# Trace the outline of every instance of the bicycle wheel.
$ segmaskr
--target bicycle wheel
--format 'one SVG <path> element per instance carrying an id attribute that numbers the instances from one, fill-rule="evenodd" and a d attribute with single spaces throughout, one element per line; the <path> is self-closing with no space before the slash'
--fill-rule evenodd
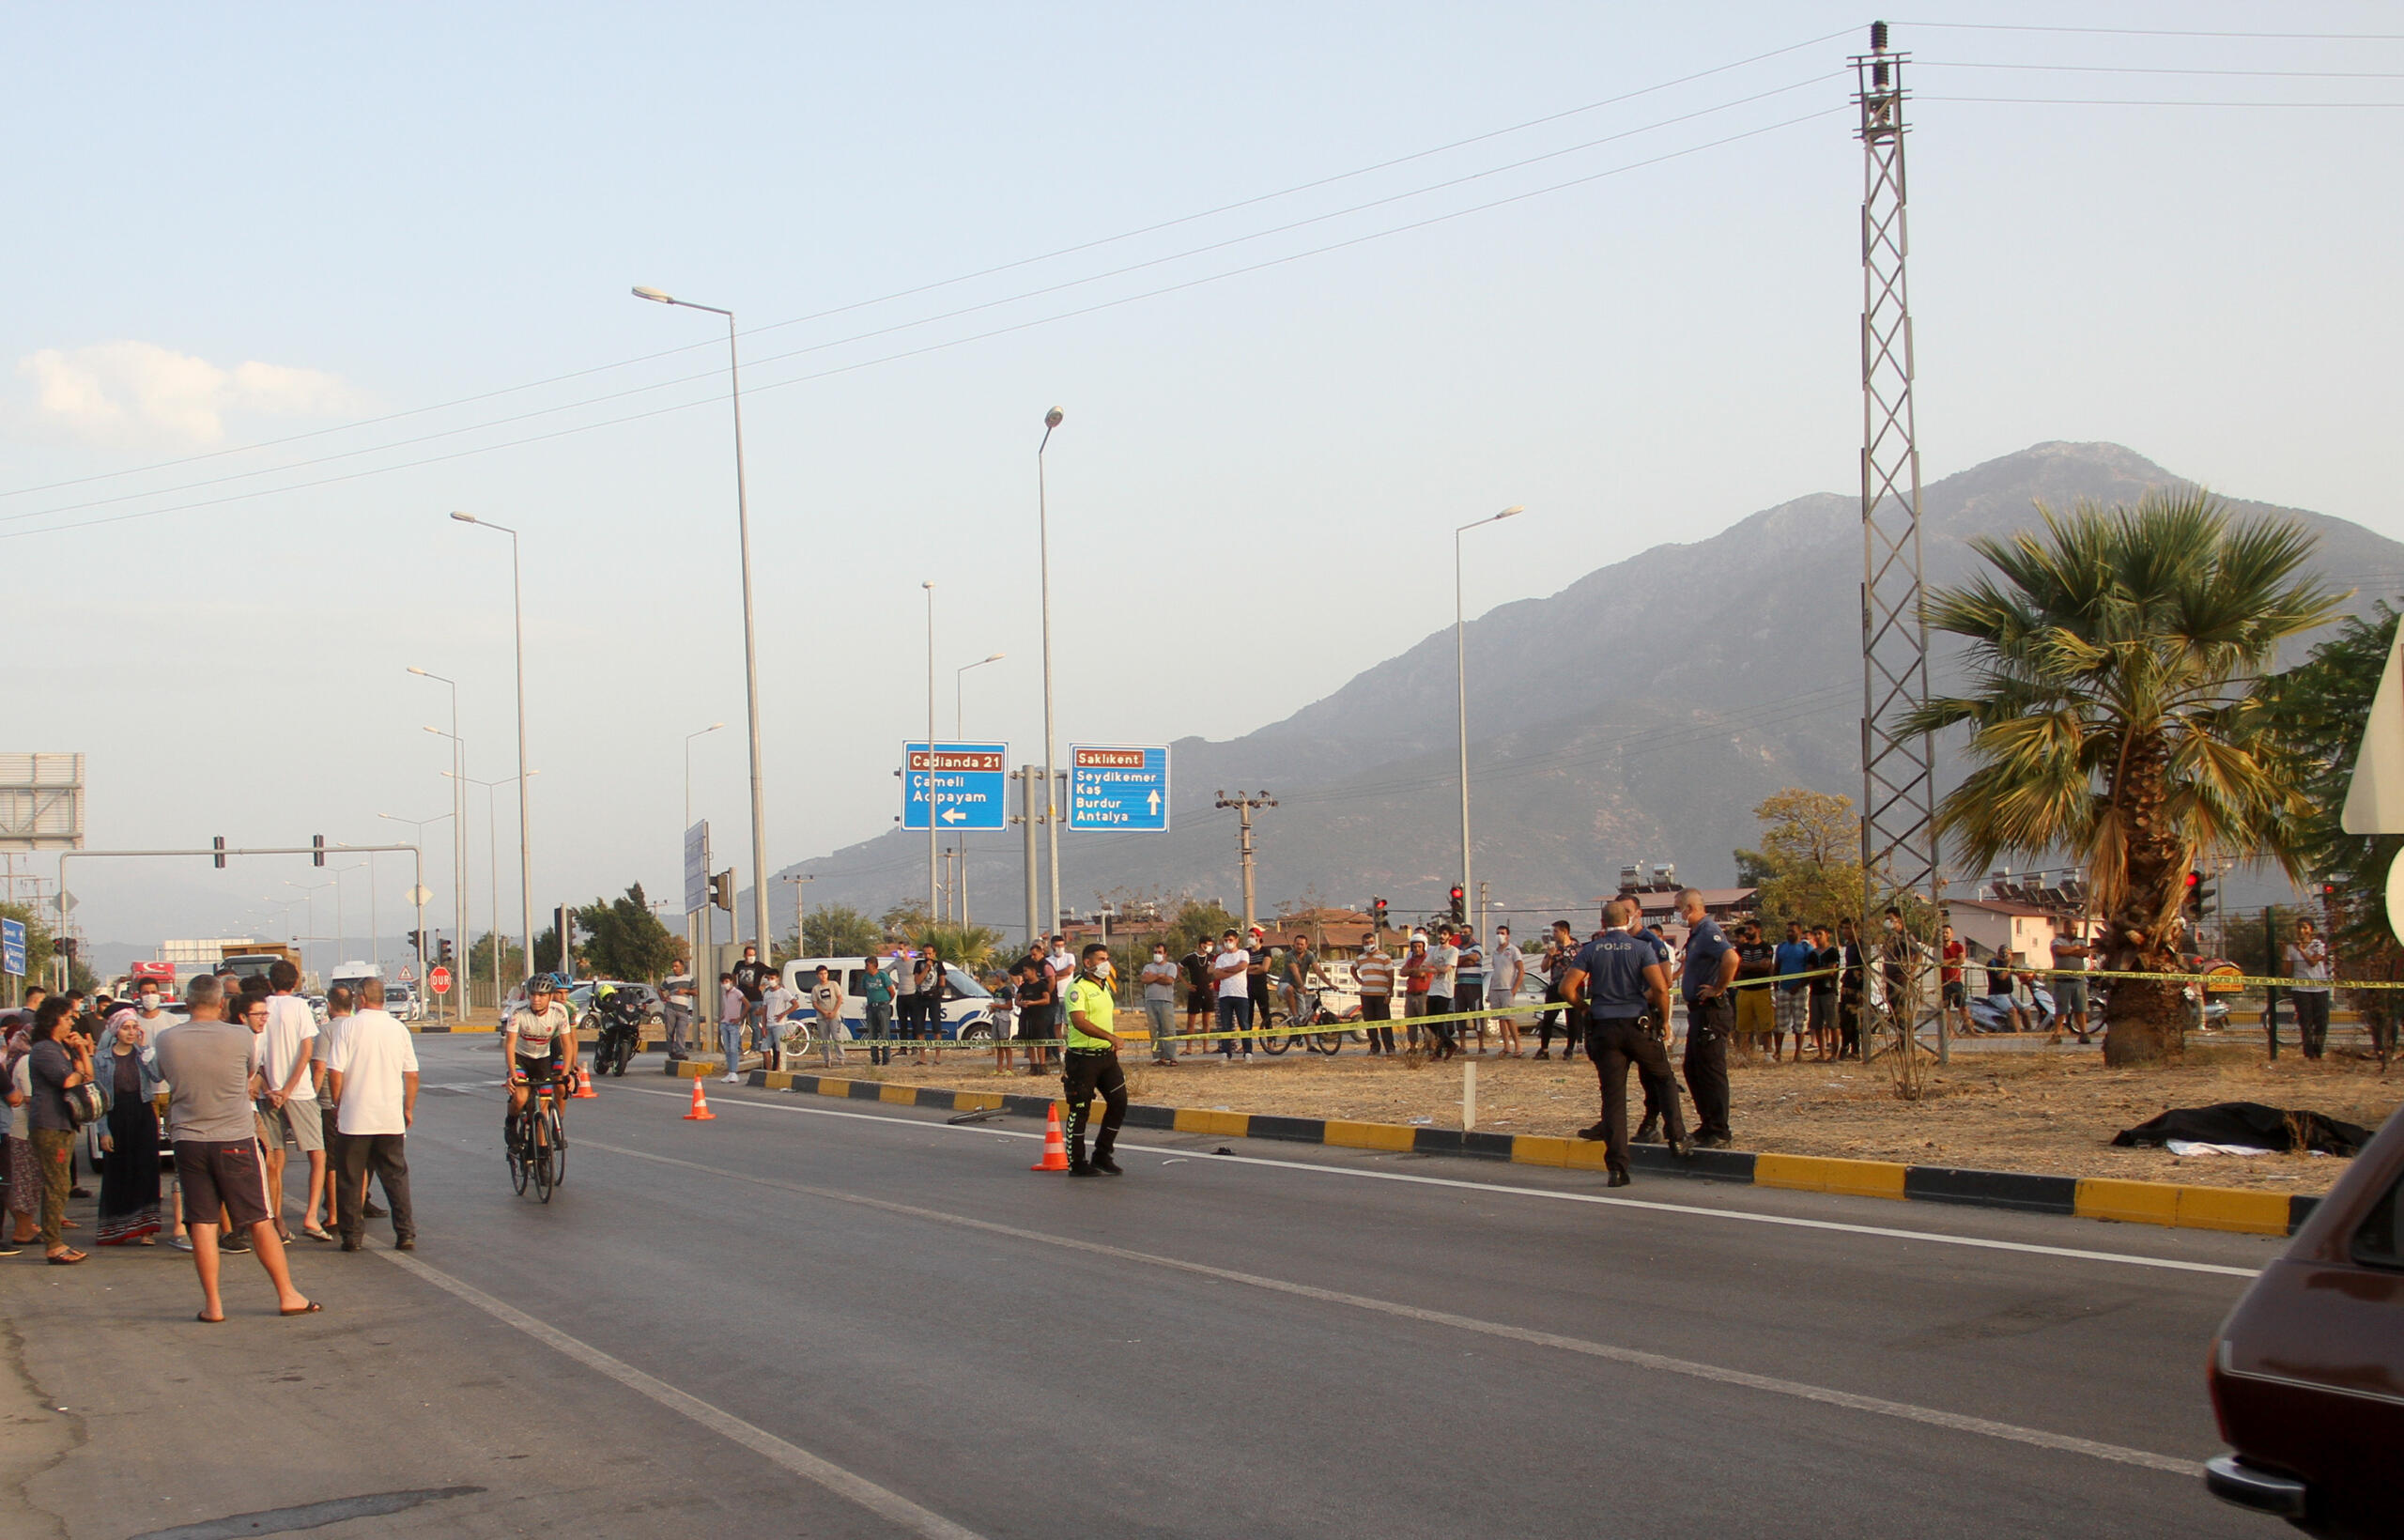
<path id="1" fill-rule="evenodd" d="M 1258 1041 L 1258 1046 L 1263 1053 L 1272 1055 L 1282 1055 L 1298 1040 L 1289 1036 L 1264 1036 Z"/>
<path id="2" fill-rule="evenodd" d="M 555 1107 L 547 1115 L 550 1160 L 553 1187 L 564 1184 L 567 1152 L 563 1130 L 563 1118 Z"/>
<path id="3" fill-rule="evenodd" d="M 524 1147 L 524 1126 L 522 1117 L 514 1121 L 505 1140 L 507 1161 L 514 1191 L 521 1195 L 526 1190 L 531 1175 Z"/>
<path id="4" fill-rule="evenodd" d="M 556 1185 L 554 1163 L 557 1158 L 556 1148 L 547 1144 L 537 1146 L 531 1158 L 532 1178 L 540 1200 L 547 1204 L 550 1201 Z"/>
<path id="5" fill-rule="evenodd" d="M 1312 1040 L 1317 1052 L 1333 1057 L 1340 1052 L 1345 1040 L 1345 1034 L 1340 1031 L 1315 1034 Z"/>

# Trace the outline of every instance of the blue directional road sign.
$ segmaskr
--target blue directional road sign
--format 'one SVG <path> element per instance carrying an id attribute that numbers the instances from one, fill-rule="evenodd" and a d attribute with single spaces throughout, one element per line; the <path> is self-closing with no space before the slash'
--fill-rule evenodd
<path id="1" fill-rule="evenodd" d="M 1169 827 L 1169 755 L 1166 747 L 1071 746 L 1068 827 L 1074 831 L 1165 832 Z"/>
<path id="2" fill-rule="evenodd" d="M 906 829 L 927 830 L 931 809 L 937 828 L 948 831 L 1000 830 L 1006 826 L 1008 744 L 935 743 L 931 760 L 926 742 L 904 743 L 902 826 Z"/>
<path id="3" fill-rule="evenodd" d="M 23 922 L 15 919 L 0 919 L 0 970 L 10 976 L 23 977 L 26 973 L 27 956 L 26 932 Z"/>

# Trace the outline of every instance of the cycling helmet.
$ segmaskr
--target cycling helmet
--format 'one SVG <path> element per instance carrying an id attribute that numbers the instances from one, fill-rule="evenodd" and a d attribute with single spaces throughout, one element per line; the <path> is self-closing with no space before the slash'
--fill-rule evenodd
<path id="1" fill-rule="evenodd" d="M 530 995 L 534 993 L 562 993 L 567 992 L 568 986 L 562 975 L 553 972 L 534 974 L 528 981 L 527 992 Z"/>

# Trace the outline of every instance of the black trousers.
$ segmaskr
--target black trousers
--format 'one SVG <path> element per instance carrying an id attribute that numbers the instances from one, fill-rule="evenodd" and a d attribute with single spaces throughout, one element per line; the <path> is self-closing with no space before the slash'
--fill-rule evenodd
<path id="1" fill-rule="evenodd" d="M 1593 1021 L 1588 1027 L 1587 1051 L 1595 1067 L 1600 1084 L 1607 1140 L 1606 1163 L 1617 1174 L 1627 1171 L 1626 1072 L 1633 1063 L 1648 1091 L 1657 1098 L 1664 1115 L 1668 1138 L 1682 1142 L 1685 1136 L 1684 1119 L 1664 1046 L 1638 1019 Z"/>
<path id="2" fill-rule="evenodd" d="M 1564 1040 L 1563 1060 L 1574 1057 L 1579 1040 L 1575 1008 L 1570 1008 L 1561 1003 L 1557 991 L 1549 989 L 1547 994 L 1548 1008 L 1540 1014 L 1538 1023 L 1539 1051 L 1549 1053 L 1552 1037 L 1558 1028 Z"/>
<path id="3" fill-rule="evenodd" d="M 1063 1082 L 1065 1098 L 1071 1109 L 1070 1137 L 1073 1155 L 1082 1155 L 1093 1099 L 1098 1091 L 1104 1099 L 1105 1108 L 1094 1144 L 1095 1154 L 1108 1154 L 1114 1147 L 1116 1134 L 1123 1123 L 1129 1104 L 1127 1083 L 1115 1050 L 1070 1049 L 1064 1052 Z"/>
<path id="4" fill-rule="evenodd" d="M 363 1202 L 370 1171 L 385 1194 L 396 1239 L 414 1239 L 415 1233 L 404 1134 L 353 1134 L 345 1136 L 341 1159 L 343 1193 L 339 1221 L 343 1239 L 355 1241 L 362 1239 L 364 1227 Z"/>
<path id="5" fill-rule="evenodd" d="M 2323 991 L 2294 991 L 2290 996 L 2295 1011 L 2304 1055 L 2308 1059 L 2319 1059 L 2322 1055 L 2329 1021 L 2331 994 Z"/>
<path id="6" fill-rule="evenodd" d="M 1730 1084 L 1727 1064 L 1728 1043 L 1734 1028 L 1734 1000 L 1724 994 L 1706 1001 L 1687 1002 L 1688 1027 L 1682 1066 L 1685 1082 L 1695 1105 L 1698 1134 L 1729 1139 Z"/>
<path id="7" fill-rule="evenodd" d="M 1395 1050 L 1393 1030 L 1391 1024 L 1369 1024 L 1391 1023 L 1392 995 L 1363 995 L 1362 1000 L 1362 1016 L 1370 1053 L 1393 1054 Z"/>

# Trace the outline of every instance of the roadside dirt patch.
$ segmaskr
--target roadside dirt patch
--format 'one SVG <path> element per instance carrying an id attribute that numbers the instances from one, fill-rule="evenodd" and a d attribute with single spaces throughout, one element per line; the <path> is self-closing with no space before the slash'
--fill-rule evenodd
<path id="1" fill-rule="evenodd" d="M 2193 1047 L 2188 1065 L 2169 1070 L 2106 1070 L 2096 1052 L 1964 1053 L 1929 1075 L 1923 1101 L 1898 1101 L 1883 1070 L 1849 1062 L 1732 1066 L 1732 1121 L 1740 1149 L 2080 1176 L 2103 1176 L 2319 1194 L 2332 1185 L 2347 1163 L 2324 1156 L 2193 1157 L 2111 1147 L 2113 1134 L 2168 1110 L 2238 1100 L 2314 1111 L 2375 1129 L 2404 1099 L 2404 1070 L 2381 1077 L 2373 1060 L 2334 1057 L 2311 1064 L 2291 1054 L 2269 1065 L 2256 1048 Z M 1228 1066 L 1213 1055 L 1167 1068 L 1128 1064 L 1133 1100 L 1150 1104 L 1460 1128 L 1464 1061 L 1477 1064 L 1478 1129 L 1503 1133 L 1566 1134 L 1598 1117 L 1597 1078 L 1588 1063 L 1485 1057 L 1415 1069 L 1348 1047 L 1334 1059 L 1300 1054 Z M 943 1065 L 871 1070 L 855 1049 L 844 1076 L 983 1090 L 1003 1088 L 989 1055 L 948 1054 Z M 1009 1078 L 1018 1087 L 1057 1086 L 1020 1072 Z"/>

